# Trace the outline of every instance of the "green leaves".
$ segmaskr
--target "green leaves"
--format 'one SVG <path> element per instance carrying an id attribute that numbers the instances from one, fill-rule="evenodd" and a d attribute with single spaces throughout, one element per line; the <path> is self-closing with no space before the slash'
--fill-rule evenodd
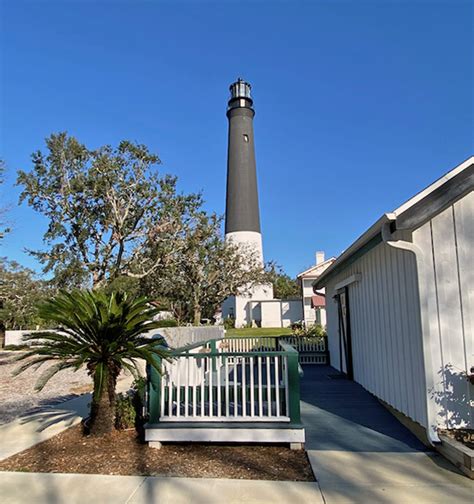
<path id="1" fill-rule="evenodd" d="M 46 249 L 31 252 L 43 265 L 45 272 L 53 272 L 56 283 L 59 287 L 83 286 L 104 287 L 106 283 L 122 275 L 140 278 L 161 267 L 173 249 L 189 213 L 202 204 L 201 196 L 193 194 L 187 195 L 177 194 L 176 178 L 169 175 L 159 176 L 156 167 L 161 162 L 157 155 L 149 152 L 147 146 L 123 140 L 116 148 L 108 145 L 92 150 L 64 132 L 46 138 L 46 153 L 39 151 L 32 155 L 33 167 L 30 172 L 19 170 L 17 182 L 23 189 L 19 198 L 47 218 L 49 222 L 44 238 Z"/>
<path id="2" fill-rule="evenodd" d="M 297 280 L 292 278 L 285 273 L 281 267 L 272 261 L 266 264 L 265 268 L 268 281 L 273 284 L 274 294 L 275 298 L 284 299 L 301 297 L 301 289 Z"/>
<path id="3" fill-rule="evenodd" d="M 55 374 L 64 369 L 71 368 L 76 370 L 85 364 L 93 377 L 96 388 L 95 393 L 99 398 L 104 386 L 109 386 L 109 378 L 114 383 L 122 368 L 133 370 L 134 377 L 140 375 L 136 359 L 144 359 L 156 368 L 155 357 L 169 358 L 169 352 L 162 339 L 151 339 L 144 336 L 148 331 L 158 328 L 159 322 L 152 320 L 157 312 L 156 308 L 150 306 L 146 298 L 132 298 L 123 293 L 107 293 L 87 290 L 69 292 L 61 292 L 55 297 L 41 304 L 39 310 L 40 316 L 56 325 L 59 330 L 30 333 L 25 339 L 36 345 L 30 351 L 20 356 L 18 360 L 26 361 L 15 371 L 19 374 L 32 366 L 40 366 L 49 361 L 54 363 L 44 371 L 36 384 L 39 391 Z"/>
<path id="4" fill-rule="evenodd" d="M 224 241 L 221 231 L 221 218 L 214 214 L 208 214 L 200 210 L 195 210 L 185 225 L 185 231 L 180 238 L 171 262 L 166 268 L 150 275 L 142 281 L 142 290 L 158 298 L 166 299 L 169 307 L 174 311 L 176 318 L 199 324 L 202 317 L 212 318 L 220 304 L 229 296 L 237 294 L 260 282 L 264 281 L 266 277 L 255 251 Z"/>
<path id="5" fill-rule="evenodd" d="M 0 318 L 8 329 L 33 329 L 40 322 L 37 313 L 36 305 L 41 300 L 51 294 L 52 290 L 48 283 L 37 279 L 34 272 L 27 268 L 21 266 L 15 262 L 0 258 L 0 298 L 2 301 L 2 306 L 0 310 Z"/>

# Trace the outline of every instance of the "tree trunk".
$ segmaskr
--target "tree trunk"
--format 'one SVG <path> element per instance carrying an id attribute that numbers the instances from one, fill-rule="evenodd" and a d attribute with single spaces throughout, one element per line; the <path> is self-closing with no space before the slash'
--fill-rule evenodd
<path id="1" fill-rule="evenodd" d="M 94 375 L 94 389 L 93 400 L 91 406 L 90 423 L 89 428 L 91 436 L 102 436 L 111 433 L 115 427 L 115 387 L 116 379 L 109 375 L 106 385 L 102 386 L 102 389 L 99 393 L 99 384 Z"/>
<path id="2" fill-rule="evenodd" d="M 194 318 L 193 316 L 195 326 L 199 326 L 200 325 L 201 317 L 201 307 L 197 304 L 195 304 L 194 307 Z"/>
<path id="3" fill-rule="evenodd" d="M 6 334 L 6 329 L 3 321 L 0 320 L 0 348 L 4 348 L 5 344 Z M 0 300 L 0 309 L 2 309 L 4 308 L 4 304 L 3 300 Z"/>

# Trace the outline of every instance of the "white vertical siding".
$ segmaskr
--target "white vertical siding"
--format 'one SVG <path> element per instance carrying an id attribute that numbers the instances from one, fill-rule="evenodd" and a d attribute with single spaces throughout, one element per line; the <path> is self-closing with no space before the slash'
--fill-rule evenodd
<path id="1" fill-rule="evenodd" d="M 348 285 L 352 333 L 354 379 L 371 392 L 414 420 L 427 427 L 427 406 L 438 413 L 438 426 L 452 428 L 463 426 L 474 426 L 473 410 L 474 392 L 466 377 L 474 361 L 474 191 L 465 196 L 414 231 L 412 239 L 421 252 L 420 269 L 418 273 L 414 254 L 380 243 L 330 280 L 326 288 L 329 344 L 332 365 L 339 369 L 339 341 L 337 307 L 333 300 L 335 285 L 359 272 L 361 281 Z M 424 351 L 428 357 L 431 369 L 424 369 Z"/>
<path id="2" fill-rule="evenodd" d="M 473 388 L 466 379 L 466 372 L 474 365 L 473 350 L 474 279 L 474 191 L 470 193 L 440 213 L 413 233 L 413 239 L 423 252 L 423 281 L 420 285 L 420 291 L 427 301 L 427 325 L 425 341 L 432 360 L 433 386 L 430 392 L 438 413 L 438 424 L 444 427 L 451 428 L 474 424 L 472 408 Z"/>
<path id="3" fill-rule="evenodd" d="M 411 253 L 393 248 L 381 243 L 331 279 L 326 288 L 329 344 L 332 365 L 339 369 L 339 344 L 337 306 L 333 299 L 336 284 L 356 273 L 362 274 L 360 280 L 349 285 L 349 296 L 352 336 L 354 379 L 368 390 L 414 420 L 426 426 L 426 409 L 425 386 L 420 314 L 415 257 Z"/>

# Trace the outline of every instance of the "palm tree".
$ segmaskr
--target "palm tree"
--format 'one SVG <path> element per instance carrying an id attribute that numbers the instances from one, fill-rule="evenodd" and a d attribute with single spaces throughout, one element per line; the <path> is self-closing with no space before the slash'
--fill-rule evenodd
<path id="1" fill-rule="evenodd" d="M 39 367 L 50 361 L 54 361 L 40 376 L 35 387 L 39 392 L 58 371 L 70 368 L 77 370 L 85 365 L 93 381 L 93 395 L 90 414 L 90 434 L 101 435 L 111 432 L 114 428 L 116 388 L 117 378 L 123 369 L 129 370 L 136 379 L 141 375 L 137 361 L 143 359 L 160 373 L 155 357 L 168 358 L 169 352 L 165 346 L 163 338 L 151 339 L 144 336 L 146 332 L 158 327 L 158 322 L 151 320 L 158 310 L 150 305 L 146 298 L 133 299 L 124 293 L 106 293 L 94 291 L 76 291 L 70 293 L 62 292 L 39 306 L 39 314 L 43 319 L 54 323 L 59 327 L 58 331 L 44 331 L 30 334 L 24 338 L 34 343 L 33 348 L 17 360 L 28 360 L 16 369 L 15 374 L 19 374 L 31 366 Z"/>

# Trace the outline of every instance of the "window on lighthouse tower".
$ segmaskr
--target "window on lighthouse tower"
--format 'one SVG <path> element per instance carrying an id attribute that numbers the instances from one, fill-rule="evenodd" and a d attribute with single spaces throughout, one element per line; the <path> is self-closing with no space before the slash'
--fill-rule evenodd
<path id="1" fill-rule="evenodd" d="M 247 134 L 243 134 L 243 136 L 244 142 L 248 143 L 249 142 L 249 138 Z"/>

